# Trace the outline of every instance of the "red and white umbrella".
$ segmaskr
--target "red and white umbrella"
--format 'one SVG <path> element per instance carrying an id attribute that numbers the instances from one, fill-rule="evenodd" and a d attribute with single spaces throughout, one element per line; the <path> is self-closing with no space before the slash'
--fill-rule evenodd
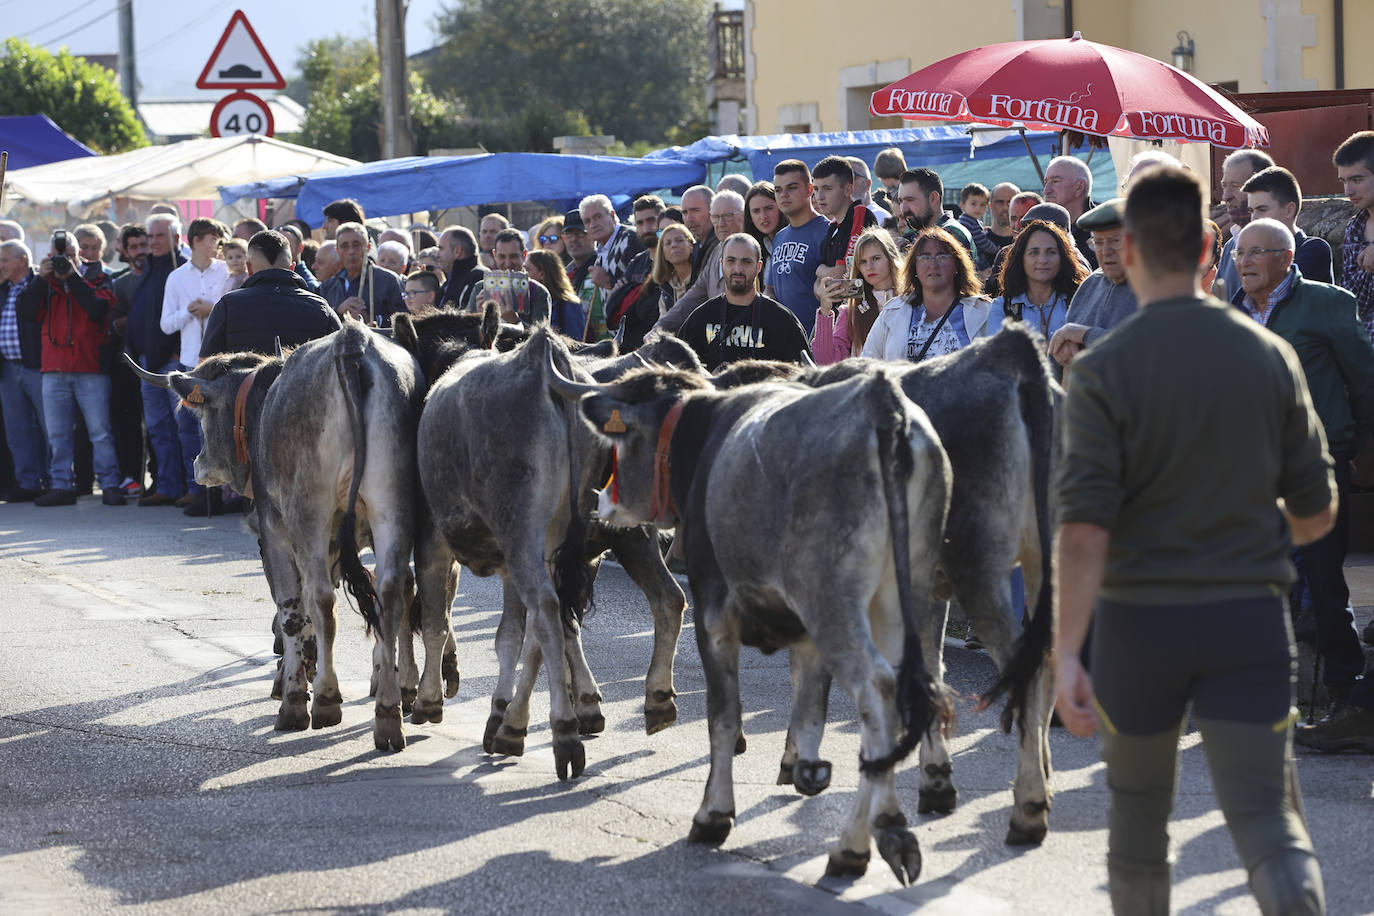
<path id="1" fill-rule="evenodd" d="M 875 116 L 976 122 L 1008 127 L 1019 123 L 1036 130 L 1070 130 L 1092 135 L 1208 143 L 1228 149 L 1268 145 L 1267 129 L 1211 88 L 1185 72 L 1145 55 L 1082 39 L 1077 32 L 1072 38 L 1001 43 L 969 50 L 930 65 L 872 94 L 870 109 Z"/>

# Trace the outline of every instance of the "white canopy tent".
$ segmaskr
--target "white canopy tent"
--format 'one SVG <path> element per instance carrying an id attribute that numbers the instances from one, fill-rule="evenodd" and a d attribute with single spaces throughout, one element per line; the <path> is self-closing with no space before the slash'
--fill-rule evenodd
<path id="1" fill-rule="evenodd" d="M 13 171 L 6 176 L 4 194 L 5 212 L 19 202 L 64 207 L 75 218 L 84 218 L 116 197 L 146 200 L 215 199 L 218 186 L 359 165 L 355 160 L 266 137 L 247 136 L 243 137 L 194 139 L 163 146 L 154 146 L 115 155 L 65 161 Z"/>

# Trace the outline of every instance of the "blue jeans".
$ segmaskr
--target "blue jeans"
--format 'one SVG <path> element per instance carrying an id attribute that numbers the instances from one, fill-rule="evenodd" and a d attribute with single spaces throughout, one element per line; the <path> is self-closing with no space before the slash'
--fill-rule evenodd
<path id="1" fill-rule="evenodd" d="M 73 373 L 50 372 L 42 374 L 44 409 L 52 452 L 50 470 L 53 489 L 75 490 L 75 477 L 73 469 L 74 450 L 75 410 L 79 409 L 85 421 L 92 445 L 94 465 L 102 490 L 117 490 L 120 484 L 120 476 L 109 423 L 110 378 L 98 373 Z"/>
<path id="2" fill-rule="evenodd" d="M 176 394 L 143 381 L 142 394 L 144 421 L 157 462 L 157 475 L 155 490 L 166 497 L 179 498 L 186 493 L 183 464 L 177 422 L 172 410 L 178 401 Z M 149 370 L 164 373 L 180 370 L 180 362 L 173 360 L 163 366 Z M 144 368 L 148 369 L 145 358 L 139 358 Z"/>
<path id="3" fill-rule="evenodd" d="M 42 490 L 48 478 L 49 454 L 44 419 L 42 374 L 38 370 L 24 368 L 19 360 L 0 359 L 0 406 L 3 410 L 5 438 L 12 456 L 18 485 L 28 490 Z"/>
<path id="4" fill-rule="evenodd" d="M 203 446 L 201 429 L 196 411 L 180 405 L 180 396 L 170 389 L 166 393 L 171 396 L 176 423 L 182 461 L 186 493 L 197 494 L 203 491 L 203 487 L 195 481 L 194 461 Z M 184 372 L 192 372 L 194 367 L 178 363 L 177 368 Z"/>

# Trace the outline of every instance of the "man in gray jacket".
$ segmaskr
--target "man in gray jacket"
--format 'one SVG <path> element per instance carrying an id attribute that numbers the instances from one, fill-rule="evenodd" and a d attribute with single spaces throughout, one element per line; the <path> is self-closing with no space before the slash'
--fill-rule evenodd
<path id="1" fill-rule="evenodd" d="M 718 244 L 711 249 L 695 280 L 668 312 L 659 319 L 656 327 L 662 330 L 676 332 L 696 308 L 705 302 L 725 294 L 725 282 L 720 268 L 723 246 Z M 709 210 L 716 239 L 725 239 L 744 230 L 744 200 L 738 193 L 731 191 L 722 191 L 713 198 Z"/>
<path id="2" fill-rule="evenodd" d="M 1138 302 L 1126 279 L 1125 267 L 1121 254 L 1125 199 L 1115 197 L 1079 217 L 1078 226 L 1091 232 L 1090 244 L 1100 265 L 1080 286 L 1070 304 L 1065 325 L 1055 332 L 1050 343 L 1050 354 L 1061 366 L 1067 366 L 1078 353 L 1090 346 L 1136 311 Z"/>

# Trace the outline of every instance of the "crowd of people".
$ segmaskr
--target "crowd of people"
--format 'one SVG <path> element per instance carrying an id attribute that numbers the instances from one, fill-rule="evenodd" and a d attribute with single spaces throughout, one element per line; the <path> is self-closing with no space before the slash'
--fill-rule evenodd
<path id="1" fill-rule="evenodd" d="M 1092 174 L 1081 159 L 1065 156 L 1049 162 L 1040 191 L 1004 183 L 963 187 L 949 208 L 938 172 L 908 165 L 896 148 L 882 151 L 871 165 L 854 157 L 780 161 L 766 180 L 727 174 L 716 187 L 692 186 L 673 207 L 654 194 L 637 197 L 623 222 L 608 196 L 590 193 L 576 208 L 520 232 L 499 212 L 482 216 L 476 234 L 464 226 L 388 228 L 351 199 L 329 204 L 319 231 L 295 219 L 271 229 L 255 218 L 228 225 L 202 217 L 184 227 L 174 206 L 159 204 L 142 224 L 77 226 L 31 249 L 17 223 L 0 222 L 0 402 L 14 479 L 7 500 L 62 507 L 97 489 L 104 505 L 179 506 L 190 516 L 236 511 L 241 499 L 197 485 L 192 462 L 200 447 L 199 425 L 165 390 L 138 381 L 120 355 L 153 372 L 187 371 L 212 353 L 293 345 L 332 332 L 347 315 L 384 330 L 398 311 L 478 310 L 495 300 L 505 321 L 527 325 L 546 320 L 565 336 L 588 343 L 614 337 L 629 351 L 655 333 L 677 333 L 712 370 L 745 357 L 828 364 L 855 357 L 916 362 L 957 351 L 1011 322 L 1025 322 L 1041 336 L 1051 366 L 1062 381 L 1076 360 L 1138 311 L 1138 299 L 1124 260 L 1125 197 L 1095 200 Z M 1332 160 L 1354 208 L 1337 265 L 1327 242 L 1296 227 L 1303 194 L 1294 175 L 1259 150 L 1240 150 L 1225 159 L 1217 220 L 1205 223 L 1213 246 L 1202 268 L 1202 285 L 1290 342 L 1297 351 L 1334 461 L 1343 510 L 1332 534 L 1297 550 L 1296 630 L 1323 654 L 1325 684 L 1342 712 L 1365 664 L 1342 571 L 1348 539 L 1344 505 L 1354 472 L 1369 483 L 1374 402 L 1374 133 L 1361 132 L 1343 143 Z M 1135 157 L 1121 190 L 1145 169 L 1174 161 L 1158 150 Z M 124 269 L 106 267 L 107 232 Z"/>

